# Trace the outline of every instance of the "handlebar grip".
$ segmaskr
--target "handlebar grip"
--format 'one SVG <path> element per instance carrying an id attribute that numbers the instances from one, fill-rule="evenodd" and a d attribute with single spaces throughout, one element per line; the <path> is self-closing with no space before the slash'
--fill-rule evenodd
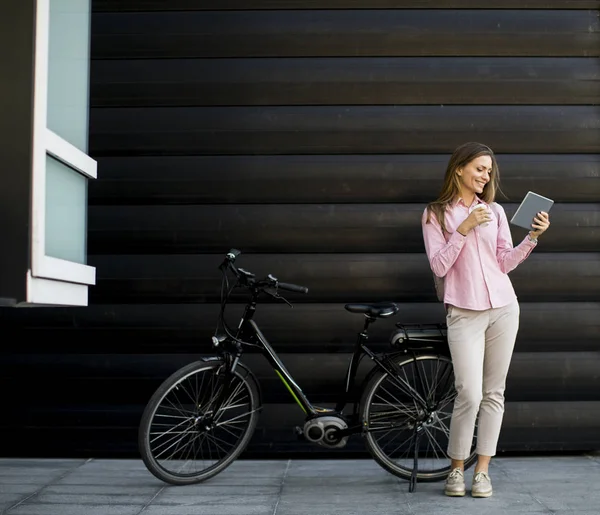
<path id="1" fill-rule="evenodd" d="M 308 293 L 308 288 L 306 287 L 294 284 L 288 283 L 279 282 L 278 285 L 278 289 L 286 290 L 288 291 L 300 293 Z"/>

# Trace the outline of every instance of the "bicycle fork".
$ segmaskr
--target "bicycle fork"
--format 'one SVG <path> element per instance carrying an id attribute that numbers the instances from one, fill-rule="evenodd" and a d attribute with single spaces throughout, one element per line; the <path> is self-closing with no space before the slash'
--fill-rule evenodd
<path id="1" fill-rule="evenodd" d="M 227 403 L 231 396 L 234 392 L 232 379 L 241 355 L 241 348 L 239 348 L 234 356 L 228 352 L 223 353 L 223 363 L 218 369 L 216 374 L 217 378 L 215 386 L 216 395 L 207 402 L 202 421 L 205 426 L 206 430 L 212 429 L 218 420 L 219 413 L 225 403 Z M 197 409 L 201 409 L 200 405 Z"/>

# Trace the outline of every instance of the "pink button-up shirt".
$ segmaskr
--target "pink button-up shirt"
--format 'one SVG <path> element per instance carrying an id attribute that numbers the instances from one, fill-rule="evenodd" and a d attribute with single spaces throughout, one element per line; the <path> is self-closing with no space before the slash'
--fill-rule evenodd
<path id="1" fill-rule="evenodd" d="M 501 307 L 509 304 L 516 299 L 514 288 L 507 274 L 527 258 L 536 244 L 527 235 L 517 247 L 513 247 L 509 224 L 503 208 L 495 202 L 491 207 L 477 197 L 469 208 L 460 199 L 447 207 L 445 217 L 447 233 L 445 238 L 442 232 L 441 227 L 435 215 L 431 213 L 430 222 L 426 224 L 427 210 L 423 213 L 422 224 L 425 248 L 433 273 L 439 277 L 444 277 L 444 304 L 466 309 L 481 310 Z M 465 236 L 459 233 L 456 229 L 479 203 L 485 204 L 490 212 L 492 219 L 486 227 L 478 226 Z"/>

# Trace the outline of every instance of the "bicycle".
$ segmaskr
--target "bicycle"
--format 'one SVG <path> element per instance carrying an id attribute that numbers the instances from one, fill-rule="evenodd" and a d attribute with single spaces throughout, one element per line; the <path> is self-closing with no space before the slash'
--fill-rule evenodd
<path id="1" fill-rule="evenodd" d="M 168 484 L 183 485 L 205 481 L 223 471 L 241 455 L 253 435 L 261 408 L 260 386 L 254 374 L 240 359 L 246 346 L 257 348 L 266 358 L 305 415 L 304 425 L 294 429 L 306 441 L 331 449 L 343 449 L 351 435 L 361 434 L 373 459 L 391 474 L 409 481 L 409 491 L 415 491 L 417 481 L 429 482 L 445 479 L 450 471 L 450 463 L 446 451 L 451 413 L 455 396 L 453 369 L 444 324 L 396 324 L 390 339 L 392 352 L 375 353 L 366 345 L 369 325 L 378 319 L 395 316 L 400 308 L 393 302 L 344 305 L 347 311 L 365 315 L 364 325 L 358 336 L 347 370 L 342 395 L 333 410 L 313 405 L 290 374 L 253 319 L 260 297 L 264 295 L 289 303 L 279 292 L 308 293 L 307 287 L 281 282 L 271 274 L 258 281 L 253 273 L 234 265 L 240 250 L 231 249 L 219 267 L 222 273 L 221 305 L 216 332 L 211 341 L 217 355 L 204 357 L 175 371 L 155 391 L 144 410 L 139 427 L 138 444 L 143 463 L 153 475 Z M 238 287 L 247 289 L 250 295 L 237 329 L 231 330 L 225 321 L 225 310 L 231 292 Z M 367 355 L 375 364 L 359 386 L 354 384 L 360 360 Z M 466 469 L 477 460 L 473 445 L 469 458 L 465 462 Z M 351 413 L 345 414 L 344 410 L 349 403 L 353 405 Z M 236 281 L 230 286 L 229 277 L 232 273 Z"/>

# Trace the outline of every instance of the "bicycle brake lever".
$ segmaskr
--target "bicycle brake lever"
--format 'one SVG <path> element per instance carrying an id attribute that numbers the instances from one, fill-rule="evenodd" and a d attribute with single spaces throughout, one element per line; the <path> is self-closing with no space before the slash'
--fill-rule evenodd
<path id="1" fill-rule="evenodd" d="M 282 300 L 291 307 L 293 308 L 293 305 L 283 297 L 278 294 L 277 293 L 276 298 L 277 298 Z"/>
<path id="2" fill-rule="evenodd" d="M 278 300 L 282 300 L 291 307 L 293 308 L 293 305 L 282 296 L 276 291 L 269 290 L 265 289 L 264 292 L 266 293 L 270 296 Z"/>

